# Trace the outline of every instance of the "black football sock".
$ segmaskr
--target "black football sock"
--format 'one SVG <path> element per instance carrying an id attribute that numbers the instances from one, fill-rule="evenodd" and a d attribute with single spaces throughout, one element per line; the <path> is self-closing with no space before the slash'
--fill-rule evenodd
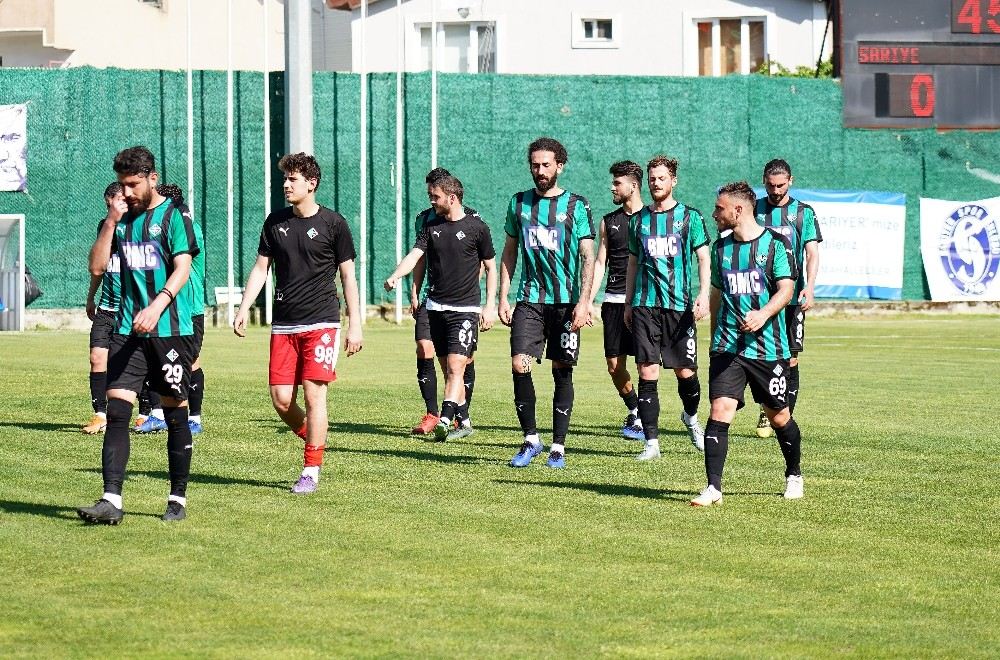
<path id="1" fill-rule="evenodd" d="M 435 359 L 431 358 L 429 359 L 417 358 L 417 379 L 421 394 L 425 402 L 426 411 L 436 416 L 438 415 L 439 411 L 437 399 L 437 380 Z"/>
<path id="2" fill-rule="evenodd" d="M 445 399 L 442 404 L 440 415 L 440 422 L 450 426 L 450 423 L 456 419 L 456 415 L 458 408 L 458 404 L 451 400 Z"/>
<path id="3" fill-rule="evenodd" d="M 138 405 L 139 415 L 146 417 L 148 417 L 152 408 L 150 400 L 150 391 L 148 381 L 143 383 L 142 388 L 138 396 Z"/>
<path id="4" fill-rule="evenodd" d="M 637 410 L 639 405 L 638 400 L 638 395 L 636 390 L 634 387 L 626 393 L 618 392 L 629 412 L 632 413 Z"/>
<path id="5" fill-rule="evenodd" d="M 681 400 L 685 412 L 689 417 L 697 414 L 700 401 L 700 384 L 697 373 L 688 378 L 677 378 L 677 390 Z"/>
<path id="6" fill-rule="evenodd" d="M 185 497 L 186 489 L 189 477 L 193 445 L 191 432 L 188 423 L 188 407 L 170 407 L 164 409 L 164 416 L 167 427 L 167 442 L 168 464 L 171 490 L 170 495 L 181 497 Z"/>
<path id="7" fill-rule="evenodd" d="M 801 447 L 801 434 L 798 426 L 794 419 L 791 417 L 784 427 L 779 428 L 775 427 L 775 435 L 786 464 L 785 476 L 797 476 L 801 475 L 800 463 Z"/>
<path id="8" fill-rule="evenodd" d="M 104 492 L 121 495 L 130 450 L 129 427 L 133 408 L 133 404 L 122 399 L 113 398 L 108 401 L 107 412 L 107 424 L 103 441 L 102 456 L 102 472 L 104 484 Z"/>
<path id="9" fill-rule="evenodd" d="M 568 432 L 574 400 L 573 367 L 561 367 L 552 370 L 554 384 L 553 401 L 553 444 L 565 445 L 565 440 Z"/>
<path id="10" fill-rule="evenodd" d="M 639 379 L 638 388 L 638 406 L 646 441 L 658 440 L 658 419 L 660 411 L 660 405 L 658 397 L 658 380 Z"/>
<path id="11" fill-rule="evenodd" d="M 162 412 L 162 402 L 159 393 L 152 388 L 149 388 L 148 392 L 149 404 L 151 412 L 160 409 Z"/>
<path id="12" fill-rule="evenodd" d="M 706 473 L 709 484 L 721 492 L 723 471 L 728 449 L 728 430 L 731 425 L 711 418 L 705 428 L 705 461 Z"/>
<path id="13" fill-rule="evenodd" d="M 789 374 L 787 380 L 787 391 L 789 412 L 793 415 L 799 393 L 800 386 L 799 373 L 799 365 L 797 364 L 794 366 L 790 367 Z"/>
<path id="14" fill-rule="evenodd" d="M 536 395 L 531 372 L 521 374 L 513 372 L 514 401 L 520 425 L 524 435 L 537 434 L 536 411 Z"/>
<path id="15" fill-rule="evenodd" d="M 468 409 L 471 404 L 476 378 L 475 362 L 468 362 L 465 368 L 463 381 L 465 386 L 465 405 L 464 403 L 465 412 L 468 413 Z"/>
<path id="16" fill-rule="evenodd" d="M 190 381 L 189 404 L 189 415 L 201 415 L 204 396 L 205 377 L 203 369 L 200 368 L 192 372 Z"/>
<path id="17" fill-rule="evenodd" d="M 107 377 L 107 372 L 91 372 L 89 378 L 90 390 L 93 409 L 95 413 L 107 413 L 107 408 L 106 385 Z"/>

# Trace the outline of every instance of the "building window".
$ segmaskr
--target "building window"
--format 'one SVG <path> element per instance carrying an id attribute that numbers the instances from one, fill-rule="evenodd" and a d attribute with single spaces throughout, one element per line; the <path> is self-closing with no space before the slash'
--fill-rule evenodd
<path id="1" fill-rule="evenodd" d="M 574 12 L 571 16 L 572 23 L 571 30 L 572 47 L 580 49 L 593 48 L 618 48 L 621 41 L 621 18 L 617 15 L 598 15 L 578 13 Z"/>
<path id="2" fill-rule="evenodd" d="M 494 22 L 438 23 L 437 48 L 437 70 L 444 72 L 469 73 L 495 73 L 497 69 L 497 52 L 495 34 L 496 27 Z M 430 70 L 432 42 L 431 25 L 419 25 L 420 36 L 421 62 L 424 70 Z"/>
<path id="3" fill-rule="evenodd" d="M 765 35 L 765 19 L 742 17 L 743 18 L 698 19 L 696 24 L 698 39 L 698 76 L 719 76 L 737 73 L 746 74 L 756 72 L 766 58 Z"/>

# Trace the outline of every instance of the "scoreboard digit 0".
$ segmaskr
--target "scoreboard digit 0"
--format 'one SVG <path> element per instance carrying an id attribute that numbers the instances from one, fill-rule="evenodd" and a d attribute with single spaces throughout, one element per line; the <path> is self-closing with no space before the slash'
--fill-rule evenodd
<path id="1" fill-rule="evenodd" d="M 840 0 L 840 49 L 842 80 L 844 92 L 844 125 L 851 127 L 877 128 L 881 127 L 912 128 L 935 126 L 939 128 L 1000 128 L 1000 0 Z"/>

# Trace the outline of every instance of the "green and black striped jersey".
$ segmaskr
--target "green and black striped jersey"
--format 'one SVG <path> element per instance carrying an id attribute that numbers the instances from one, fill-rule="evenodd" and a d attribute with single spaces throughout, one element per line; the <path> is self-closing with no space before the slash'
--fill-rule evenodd
<path id="1" fill-rule="evenodd" d="M 799 295 L 806 286 L 805 260 L 805 244 L 811 241 L 823 242 L 822 234 L 813 209 L 807 204 L 790 197 L 789 202 L 782 206 L 773 206 L 765 196 L 757 200 L 755 213 L 758 224 L 776 230 L 789 241 L 794 261 L 791 265 L 796 283 L 792 304 L 797 304 Z"/>
<path id="2" fill-rule="evenodd" d="M 721 304 L 717 312 L 715 330 L 712 340 L 711 351 L 737 354 L 750 359 L 773 361 L 791 357 L 786 331 L 785 315 L 782 311 L 774 315 L 756 332 L 741 331 L 740 326 L 747 312 L 763 308 L 778 289 L 778 280 L 792 279 L 792 271 L 785 245 L 780 235 L 766 228 L 760 236 L 750 241 L 737 241 L 732 233 L 718 239 L 713 245 L 711 267 L 712 285 L 721 291 Z"/>
<path id="3" fill-rule="evenodd" d="M 636 277 L 631 305 L 685 311 L 691 307 L 691 289 L 695 250 L 709 244 L 708 231 L 702 214 L 696 209 L 677 202 L 669 211 L 658 212 L 647 206 L 631 217 L 629 225 L 629 252 L 637 258 Z"/>
<path id="4" fill-rule="evenodd" d="M 415 217 L 414 226 L 414 237 L 419 236 L 423 230 L 425 226 L 436 222 L 442 218 L 436 212 L 432 206 L 422 211 Z M 421 298 L 426 296 L 429 285 L 429 278 L 425 272 L 425 276 L 422 281 L 422 287 L 418 294 Z M 468 206 L 463 206 L 466 215 L 478 218 L 480 217 L 476 210 Z"/>
<path id="5" fill-rule="evenodd" d="M 204 315 L 205 306 L 205 261 L 203 232 L 199 223 L 192 222 L 196 244 L 201 248 L 193 258 L 191 272 L 186 288 L 190 289 L 192 309 L 192 316 Z M 181 206 L 182 213 L 188 211 L 187 206 Z"/>
<path id="6" fill-rule="evenodd" d="M 126 335 L 133 334 L 133 319 L 136 313 L 148 306 L 162 288 L 174 270 L 173 258 L 186 253 L 196 258 L 202 247 L 197 240 L 190 214 L 185 207 L 178 208 L 169 198 L 157 206 L 135 216 L 128 215 L 119 222 L 115 232 L 114 249 L 120 257 L 122 294 L 117 320 L 117 333 Z M 162 314 L 156 327 L 152 332 L 139 335 L 145 337 L 160 337 L 193 335 L 193 297 L 189 280 Z"/>
<path id="7" fill-rule="evenodd" d="M 99 296 L 97 303 L 97 307 L 104 310 L 117 312 L 120 304 L 121 281 L 120 270 L 120 259 L 118 253 L 112 250 L 101 282 Z M 98 224 L 98 234 L 103 224 L 104 218 Z"/>
<path id="8" fill-rule="evenodd" d="M 518 241 L 522 269 L 516 297 L 518 301 L 546 304 L 574 304 L 579 301 L 581 263 L 579 245 L 580 240 L 595 238 L 589 202 L 583 197 L 566 191 L 555 197 L 541 197 L 533 189 L 513 195 L 508 208 L 505 225 L 505 233 Z"/>

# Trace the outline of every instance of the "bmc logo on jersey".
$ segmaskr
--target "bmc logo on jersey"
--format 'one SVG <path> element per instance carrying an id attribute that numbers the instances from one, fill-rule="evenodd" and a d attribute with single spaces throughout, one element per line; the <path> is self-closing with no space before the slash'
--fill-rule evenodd
<path id="1" fill-rule="evenodd" d="M 786 225 L 780 225 L 782 226 L 770 227 L 771 230 L 780 234 L 787 237 L 791 237 L 793 233 L 793 227 Z"/>
<path id="2" fill-rule="evenodd" d="M 1000 263 L 1000 219 L 990 217 L 987 209 L 971 203 L 956 209 L 942 224 L 937 240 L 938 252 L 945 272 L 956 289 L 965 294 L 982 295 L 996 277 Z"/>
<path id="3" fill-rule="evenodd" d="M 643 238 L 643 243 L 646 253 L 649 257 L 660 258 L 673 257 L 679 255 L 681 240 L 680 235 L 676 234 L 669 234 L 665 236 L 648 236 Z"/>
<path id="4" fill-rule="evenodd" d="M 765 278 L 763 270 L 759 269 L 751 269 L 747 270 L 726 270 L 722 272 L 723 278 L 726 284 L 726 292 L 732 295 L 740 296 L 747 295 L 761 295 L 765 290 Z"/>
<path id="5" fill-rule="evenodd" d="M 528 226 L 524 227 L 524 243 L 529 249 L 538 250 L 544 249 L 554 251 L 559 250 L 563 242 L 564 232 L 564 226 L 560 225 L 552 228 L 541 226 Z"/>
<path id="6" fill-rule="evenodd" d="M 154 242 L 124 242 L 122 248 L 128 269 L 135 271 L 147 271 L 160 269 L 163 264 L 158 248 L 158 244 Z"/>

